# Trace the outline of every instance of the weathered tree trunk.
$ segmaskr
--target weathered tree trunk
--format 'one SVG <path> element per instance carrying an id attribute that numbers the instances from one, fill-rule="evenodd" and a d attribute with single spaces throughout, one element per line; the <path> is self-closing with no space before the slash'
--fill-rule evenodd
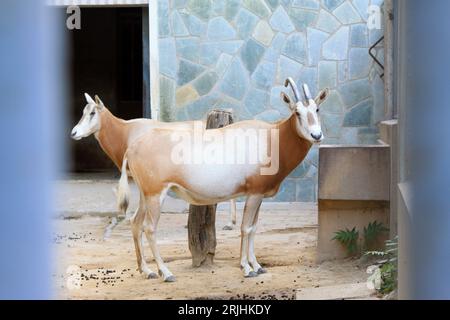
<path id="1" fill-rule="evenodd" d="M 192 263 L 194 267 L 198 267 L 204 264 L 212 264 L 215 255 L 216 241 L 215 218 L 217 205 L 200 206 L 190 205 L 188 221 L 188 230 L 189 246 L 192 256 Z M 220 128 L 233 123 L 233 119 L 231 111 L 217 110 L 213 110 L 208 115 L 206 128 L 209 129 L 216 128 Z"/>
<path id="2" fill-rule="evenodd" d="M 192 265 L 197 268 L 203 264 L 208 265 L 213 263 L 215 253 L 216 243 L 215 217 L 216 211 L 216 205 L 202 206 L 198 206 L 190 205 L 188 223 L 189 246 L 192 256 Z"/>

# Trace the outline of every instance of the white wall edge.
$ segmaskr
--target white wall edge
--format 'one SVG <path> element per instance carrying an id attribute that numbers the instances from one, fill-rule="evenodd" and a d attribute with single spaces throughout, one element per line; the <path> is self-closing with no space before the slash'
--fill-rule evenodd
<path id="1" fill-rule="evenodd" d="M 159 69 L 159 40 L 158 17 L 158 0 L 148 2 L 149 18 L 149 50 L 150 58 L 149 56 L 150 78 L 150 92 L 151 118 L 159 121 L 160 107 L 160 92 Z"/>

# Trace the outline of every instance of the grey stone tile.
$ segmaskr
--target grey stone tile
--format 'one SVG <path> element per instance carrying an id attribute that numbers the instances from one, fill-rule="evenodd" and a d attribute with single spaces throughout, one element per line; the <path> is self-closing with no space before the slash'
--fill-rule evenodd
<path id="1" fill-rule="evenodd" d="M 243 63 L 249 72 L 251 74 L 252 74 L 254 70 L 255 70 L 265 52 L 265 48 L 261 45 L 252 39 L 248 39 L 242 48 L 240 52 L 241 59 Z"/>
<path id="2" fill-rule="evenodd" d="M 223 17 L 218 17 L 211 19 L 208 24 L 207 32 L 207 36 L 209 40 L 215 40 L 213 41 L 224 40 L 231 40 L 236 38 L 236 32 L 232 26 L 232 25 L 227 22 Z"/>
<path id="3" fill-rule="evenodd" d="M 292 32 L 296 29 L 295 28 L 288 15 L 284 8 L 280 5 L 274 12 L 271 17 L 269 21 L 270 24 L 274 30 L 279 31 L 284 33 L 288 33 Z"/>
<path id="4" fill-rule="evenodd" d="M 343 126 L 348 127 L 353 127 L 370 126 L 371 122 L 372 111 L 373 105 L 373 99 L 369 99 L 360 103 L 347 112 L 345 116 Z"/>
<path id="5" fill-rule="evenodd" d="M 347 60 L 349 37 L 349 27 L 343 26 L 333 35 L 326 41 L 324 42 L 322 52 L 324 58 L 332 60 Z"/>
<path id="6" fill-rule="evenodd" d="M 205 68 L 197 64 L 181 59 L 179 63 L 179 66 L 177 74 L 178 78 L 177 84 L 181 86 L 193 80 L 205 70 Z"/>
<path id="7" fill-rule="evenodd" d="M 236 27 L 238 34 L 241 39 L 245 39 L 247 38 L 252 34 L 255 27 L 259 20 L 257 16 L 246 9 L 242 8 L 243 9 L 240 9 L 235 19 L 236 23 Z"/>
<path id="8" fill-rule="evenodd" d="M 282 53 L 287 56 L 303 64 L 306 62 L 307 55 L 306 40 L 304 34 L 300 33 L 294 33 L 288 37 L 283 48 Z"/>
<path id="9" fill-rule="evenodd" d="M 221 92 L 237 100 L 241 100 L 244 96 L 246 92 L 248 85 L 249 80 L 248 79 L 247 72 L 245 68 L 239 58 L 235 58 L 232 63 L 228 70 L 225 74 L 221 83 L 220 88 Z"/>

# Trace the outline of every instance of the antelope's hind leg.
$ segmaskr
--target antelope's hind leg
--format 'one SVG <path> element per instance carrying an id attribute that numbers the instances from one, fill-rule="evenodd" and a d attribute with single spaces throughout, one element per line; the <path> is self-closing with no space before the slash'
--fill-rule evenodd
<path id="1" fill-rule="evenodd" d="M 165 265 L 163 260 L 160 255 L 159 250 L 157 246 L 157 239 L 156 235 L 158 222 L 160 217 L 160 194 L 146 197 L 146 211 L 144 225 L 144 230 L 151 248 L 154 258 L 158 266 L 158 272 L 160 276 L 162 276 L 165 282 L 173 282 L 176 280 L 174 275 L 171 272 Z"/>
<path id="2" fill-rule="evenodd" d="M 122 212 L 113 216 L 111 219 L 110 223 L 106 226 L 104 231 L 103 240 L 105 240 L 109 239 L 112 233 L 113 229 L 117 226 L 123 221 L 128 218 L 130 218 L 128 214 L 129 213 Z M 116 186 L 112 190 L 114 194 L 115 197 L 117 197 L 117 193 L 118 191 Z"/>
<path id="3" fill-rule="evenodd" d="M 236 201 L 237 200 L 234 199 L 230 200 L 230 206 L 229 219 L 227 223 L 223 228 L 223 230 L 233 230 L 233 229 L 236 224 Z"/>
<path id="4" fill-rule="evenodd" d="M 144 256 L 142 243 L 143 237 L 144 226 L 145 212 L 146 212 L 145 203 L 143 200 L 143 196 L 141 195 L 139 206 L 134 215 L 130 219 L 130 223 L 134 242 L 135 246 L 135 249 L 139 271 L 145 275 L 149 279 L 154 279 L 158 277 L 156 273 L 151 270 L 147 265 Z"/>

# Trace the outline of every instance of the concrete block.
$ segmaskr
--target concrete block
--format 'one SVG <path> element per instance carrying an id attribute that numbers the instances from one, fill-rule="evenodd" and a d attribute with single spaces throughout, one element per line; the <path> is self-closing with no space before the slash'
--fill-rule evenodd
<path id="1" fill-rule="evenodd" d="M 359 232 L 362 240 L 363 228 L 373 221 L 381 222 L 384 226 L 389 226 L 390 194 L 390 147 L 386 145 L 375 145 L 371 146 L 322 146 L 319 150 L 319 183 L 318 206 L 319 220 L 317 262 L 333 259 L 347 257 L 346 249 L 339 243 L 332 240 L 336 232 L 340 230 L 356 228 Z M 379 237 L 376 247 L 383 247 L 384 242 L 387 238 L 387 234 Z"/>
<path id="2" fill-rule="evenodd" d="M 372 200 L 389 201 L 390 197 L 389 187 L 390 181 L 390 174 L 389 170 L 390 160 L 390 151 L 388 146 L 377 145 L 369 146 L 328 146 L 324 145 L 319 148 L 319 199 L 326 200 Z"/>

